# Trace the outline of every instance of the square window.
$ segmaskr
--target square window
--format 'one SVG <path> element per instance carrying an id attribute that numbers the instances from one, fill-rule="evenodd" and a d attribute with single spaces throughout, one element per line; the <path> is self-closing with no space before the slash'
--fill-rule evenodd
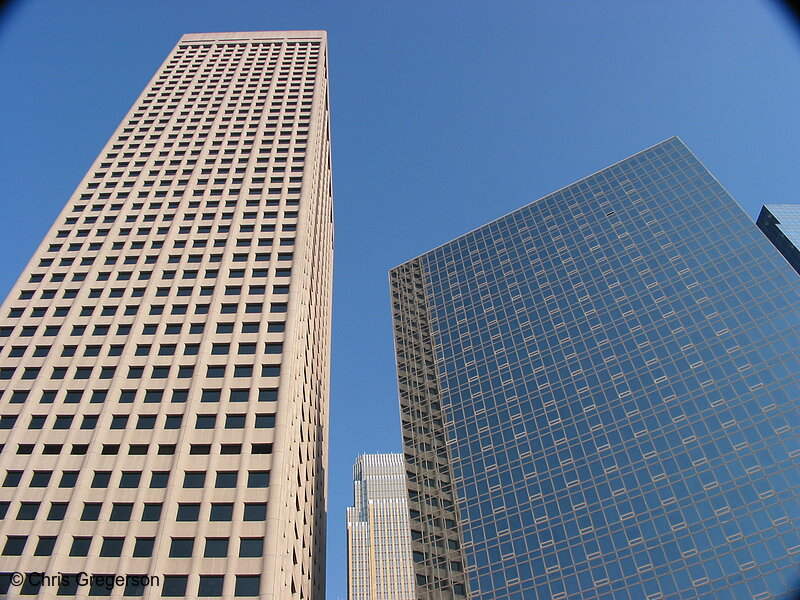
<path id="1" fill-rule="evenodd" d="M 102 503 L 84 503 L 84 507 L 81 516 L 81 521 L 98 521 L 100 513 L 102 507 Z"/>
<path id="2" fill-rule="evenodd" d="M 124 537 L 104 537 L 100 552 L 100 557 L 121 557 L 124 540 Z"/>
<path id="3" fill-rule="evenodd" d="M 34 472 L 29 485 L 33 488 L 43 488 L 48 486 L 50 480 L 52 475 L 52 471 L 34 471 Z"/>
<path id="4" fill-rule="evenodd" d="M 242 429 L 245 427 L 245 423 L 246 415 L 242 414 L 230 414 L 226 416 L 225 429 Z"/>
<path id="5" fill-rule="evenodd" d="M 231 389 L 229 398 L 230 402 L 247 402 L 249 398 L 249 389 Z"/>
<path id="6" fill-rule="evenodd" d="M 225 365 L 209 365 L 207 368 L 207 377 L 212 378 L 220 378 L 224 377 L 225 373 Z"/>
<path id="7" fill-rule="evenodd" d="M 241 538 L 240 545 L 239 557 L 263 557 L 263 538 Z"/>
<path id="8" fill-rule="evenodd" d="M 148 522 L 159 521 L 161 517 L 162 509 L 162 503 L 146 503 L 144 506 L 142 516 L 142 521 Z"/>
<path id="9" fill-rule="evenodd" d="M 46 420 L 46 416 L 40 415 L 32 415 L 30 421 L 28 429 L 42 429 L 44 424 Z M 0 416 L 0 429 L 4 429 L 8 428 L 10 429 L 16 419 L 7 421 L 3 420 Z M 8 427 L 4 426 L 7 422 L 11 425 Z"/>
<path id="10" fill-rule="evenodd" d="M 221 597 L 222 595 L 224 576 L 222 575 L 201 575 L 198 590 L 198 597 Z"/>
<path id="11" fill-rule="evenodd" d="M 87 557 L 92 538 L 90 537 L 73 537 L 73 542 L 70 551 L 69 556 L 74 557 Z"/>
<path id="12" fill-rule="evenodd" d="M 269 487 L 269 471 L 248 471 L 248 479 L 247 488 L 265 488 Z"/>
<path id="13" fill-rule="evenodd" d="M 280 365 L 262 365 L 262 369 L 261 376 L 264 377 L 278 377 L 280 374 Z"/>
<path id="14" fill-rule="evenodd" d="M 40 507 L 40 502 L 21 502 L 18 512 L 17 516 L 17 520 L 33 520 L 35 519 Z"/>
<path id="15" fill-rule="evenodd" d="M 144 400 L 145 403 L 161 403 L 163 396 L 163 390 L 146 390 Z M 153 428 L 151 427 L 137 427 L 140 428 Z"/>
<path id="16" fill-rule="evenodd" d="M 190 489 L 194 489 L 203 488 L 205 484 L 206 473 L 201 471 L 186 471 L 184 479 L 183 488 Z"/>
<path id="17" fill-rule="evenodd" d="M 128 452 L 129 455 L 147 455 L 149 448 L 149 444 L 130 444 Z"/>
<path id="18" fill-rule="evenodd" d="M 272 454 L 272 444 L 262 443 L 256 444 L 251 444 L 251 454 L 258 454 L 262 455 L 267 454 Z"/>
<path id="19" fill-rule="evenodd" d="M 161 592 L 161 597 L 185 597 L 188 577 L 187 575 L 165 575 L 163 585 Z"/>
<path id="20" fill-rule="evenodd" d="M 194 544 L 194 538 L 172 538 L 169 555 L 169 557 L 180 558 L 191 558 Z"/>
<path id="21" fill-rule="evenodd" d="M 234 593 L 235 597 L 255 597 L 259 595 L 260 587 L 260 575 L 236 575 L 236 580 Z"/>
<path id="22" fill-rule="evenodd" d="M 23 471 L 19 470 L 8 470 L 3 483 L 3 487 L 17 487 L 20 483 Z"/>
<path id="23" fill-rule="evenodd" d="M 63 471 L 61 479 L 59 484 L 59 488 L 74 488 L 76 484 L 78 479 L 79 471 Z"/>
<path id="24" fill-rule="evenodd" d="M 234 377 L 251 377 L 253 372 L 253 365 L 234 365 Z"/>
<path id="25" fill-rule="evenodd" d="M 225 455 L 237 455 L 241 454 L 242 447 L 241 444 L 222 444 L 220 448 L 220 454 Z"/>
<path id="26" fill-rule="evenodd" d="M 278 397 L 278 388 L 268 388 L 266 389 L 260 389 L 259 393 L 258 402 L 268 402 L 277 401 Z"/>
<path id="27" fill-rule="evenodd" d="M 210 521 L 215 522 L 228 522 L 232 521 L 233 511 L 233 503 L 212 503 L 210 517 Z"/>
<path id="28" fill-rule="evenodd" d="M 131 516 L 133 507 L 133 503 L 114 503 L 111 512 L 110 521 L 130 521 Z"/>
<path id="29" fill-rule="evenodd" d="M 196 424 L 196 429 L 214 429 L 216 424 L 216 415 L 197 415 Z"/>
<path id="30" fill-rule="evenodd" d="M 128 489 L 133 488 L 138 488 L 141 478 L 141 471 L 123 471 L 120 478 L 120 482 L 119 487 Z"/>
<path id="31" fill-rule="evenodd" d="M 95 471 L 93 479 L 91 486 L 93 488 L 107 488 L 110 482 L 111 471 Z"/>
<path id="32" fill-rule="evenodd" d="M 137 537 L 136 540 L 133 552 L 133 557 L 144 557 L 148 558 L 152 556 L 155 538 L 149 537 Z M 126 586 L 125 596 L 131 595 Z"/>
<path id="33" fill-rule="evenodd" d="M 181 522 L 196 522 L 199 520 L 200 508 L 200 503 L 180 503 L 178 506 L 176 521 Z"/>
<path id="34" fill-rule="evenodd" d="M 234 488 L 236 487 L 238 472 L 236 471 L 217 471 L 216 476 L 215 487 L 219 489 Z"/>
<path id="35" fill-rule="evenodd" d="M 47 520 L 62 521 L 65 517 L 68 506 L 68 503 L 53 502 L 48 513 Z"/>
<path id="36" fill-rule="evenodd" d="M 137 424 L 136 429 L 154 429 L 156 420 L 156 415 L 139 415 Z"/>
<path id="37" fill-rule="evenodd" d="M 54 549 L 55 543 L 57 538 L 53 536 L 40 536 L 36 548 L 34 552 L 34 556 L 51 556 Z"/>
<path id="38" fill-rule="evenodd" d="M 266 521 L 266 503 L 245 503 L 243 518 L 244 521 Z"/>
<path id="39" fill-rule="evenodd" d="M 205 544 L 204 557 L 209 558 L 223 558 L 227 557 L 229 541 L 229 538 L 206 538 Z"/>
<path id="40" fill-rule="evenodd" d="M 150 488 L 153 489 L 162 489 L 167 487 L 169 479 L 170 471 L 153 471 L 151 475 Z"/>

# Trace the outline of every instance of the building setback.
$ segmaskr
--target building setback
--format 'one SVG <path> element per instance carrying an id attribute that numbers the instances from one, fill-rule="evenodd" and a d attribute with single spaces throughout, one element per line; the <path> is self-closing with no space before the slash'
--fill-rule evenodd
<path id="1" fill-rule="evenodd" d="M 756 223 L 761 230 L 798 273 L 800 273 L 800 205 L 764 205 L 761 210 Z"/>
<path id="2" fill-rule="evenodd" d="M 159 579 L 148 585 L 129 580 L 113 589 L 115 597 L 324 598 L 328 405 L 333 227 L 326 33 L 319 31 L 189 34 L 182 37 L 102 150 L 8 296 L 0 313 L 0 457 L 0 571 L 60 573 L 67 577 L 41 586 L 29 578 L 21 585 L 4 577 L 0 593 L 54 597 L 57 593 L 101 595 L 107 582 L 83 585 L 69 574 L 149 574 Z"/>
<path id="3" fill-rule="evenodd" d="M 539 599 L 789 599 L 800 583 L 796 569 L 800 547 L 800 434 L 800 280 L 732 199 L 680 140 L 672 138 L 464 235 L 390 271 L 402 422 L 418 597 L 422 599 L 520 600 Z"/>
<path id="4" fill-rule="evenodd" d="M 347 509 L 348 567 L 348 600 L 415 600 L 414 572 L 411 551 L 408 499 L 405 472 L 405 463 L 401 454 L 366 454 L 359 457 L 354 466 L 354 506 Z"/>

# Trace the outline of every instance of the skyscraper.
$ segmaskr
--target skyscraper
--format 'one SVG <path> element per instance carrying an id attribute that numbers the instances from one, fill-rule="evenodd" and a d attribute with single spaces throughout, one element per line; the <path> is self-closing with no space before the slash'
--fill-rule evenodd
<path id="1" fill-rule="evenodd" d="M 393 269 L 390 277 L 417 587 L 419 598 L 521 599 L 787 599 L 800 583 L 796 567 L 800 550 L 800 434 L 800 280 L 719 184 L 679 139 L 671 138 Z"/>
<path id="2" fill-rule="evenodd" d="M 404 461 L 402 454 L 367 454 L 359 457 L 354 465 L 354 506 L 347 509 L 348 569 L 348 600 L 415 600 L 414 572 L 411 551 L 408 499 Z"/>
<path id="3" fill-rule="evenodd" d="M 321 31 L 190 34 L 182 37 L 98 156 L 7 298 L 0 315 L 0 419 L 3 471 L 0 486 L 0 570 L 66 575 L 53 582 L 34 577 L 2 584 L 14 594 L 104 594 L 109 581 L 82 583 L 70 574 L 152 575 L 154 580 L 129 579 L 115 585 L 115 595 L 154 597 L 197 597 L 324 598 L 328 403 L 333 227 L 326 33 Z"/>
<path id="4" fill-rule="evenodd" d="M 800 273 L 800 205 L 764 205 L 761 210 L 756 223 L 761 230 L 798 273 Z"/>

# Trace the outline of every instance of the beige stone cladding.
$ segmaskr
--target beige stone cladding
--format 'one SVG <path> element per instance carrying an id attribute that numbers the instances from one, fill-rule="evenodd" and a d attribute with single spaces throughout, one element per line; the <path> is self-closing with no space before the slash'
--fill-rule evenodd
<path id="1" fill-rule="evenodd" d="M 193 33 L 182 37 L 106 144 L 18 280 L 0 310 L 0 513 L 0 571 L 157 576 L 148 584 L 130 578 L 110 590 L 110 597 L 258 597 L 264 599 L 324 599 L 328 411 L 333 240 L 333 223 L 326 32 L 320 31 Z M 8 587 L 7 593 L 86 598 L 106 594 L 103 583 L 78 583 L 69 577 L 37 587 L 35 580 Z"/>

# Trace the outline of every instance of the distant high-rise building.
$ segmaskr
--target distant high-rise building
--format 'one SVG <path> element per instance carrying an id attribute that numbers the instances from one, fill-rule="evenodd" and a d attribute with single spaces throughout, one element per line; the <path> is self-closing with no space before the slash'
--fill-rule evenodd
<path id="1" fill-rule="evenodd" d="M 390 276 L 417 590 L 420 599 L 521 600 L 789 599 L 800 585 L 797 569 L 800 552 L 800 280 L 731 198 L 681 141 L 674 137 L 394 268 Z"/>
<path id="2" fill-rule="evenodd" d="M 404 460 L 402 454 L 368 454 L 358 457 L 354 467 L 354 506 L 347 509 L 348 571 L 348 600 L 415 600 L 414 572 L 411 551 L 408 498 Z"/>
<path id="3" fill-rule="evenodd" d="M 764 205 L 761 210 L 757 220 L 757 225 L 767 237 L 799 274 L 800 272 L 800 205 Z"/>
<path id="4" fill-rule="evenodd" d="M 155 580 L 130 579 L 113 584 L 114 597 L 324 598 L 328 404 L 333 232 L 326 33 L 319 31 L 190 34 L 182 37 L 98 156 L 5 301 L 0 316 L 0 437 L 2 464 L 0 479 L 0 572 L 61 574 L 58 579 L 26 578 L 23 583 L 4 577 L 0 591 L 14 596 L 107 595 L 108 580 L 82 582 L 72 574 L 147 574 Z"/>

